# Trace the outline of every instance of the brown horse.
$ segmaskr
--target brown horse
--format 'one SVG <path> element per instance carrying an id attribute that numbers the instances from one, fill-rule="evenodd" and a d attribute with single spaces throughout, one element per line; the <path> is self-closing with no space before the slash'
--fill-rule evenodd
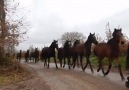
<path id="1" fill-rule="evenodd" d="M 75 67 L 75 63 L 79 55 L 80 59 L 81 67 L 83 71 L 85 70 L 88 64 L 89 64 L 92 72 L 93 72 L 93 70 L 89 59 L 91 52 L 91 47 L 92 43 L 97 44 L 98 44 L 97 39 L 96 41 L 95 33 L 93 34 L 89 33 L 91 34 L 89 35 L 87 41 L 83 44 L 78 44 L 75 46 L 76 54 L 76 59 L 74 61 L 73 69 Z M 82 59 L 84 55 L 85 56 L 87 61 L 86 65 L 85 65 L 83 69 Z"/>
<path id="2" fill-rule="evenodd" d="M 101 71 L 99 70 L 102 69 L 102 73 L 105 75 L 107 75 L 109 72 L 112 66 L 112 60 L 115 59 L 117 64 L 118 64 L 118 67 L 120 75 L 122 80 L 124 79 L 121 69 L 121 66 L 119 60 L 120 51 L 119 47 L 120 39 L 121 39 L 123 34 L 122 35 L 122 31 L 121 33 L 122 29 L 116 29 L 115 27 L 113 34 L 112 33 L 113 38 L 112 38 L 106 43 L 100 43 L 95 47 L 94 52 L 96 56 L 97 56 L 99 60 L 98 59 L 99 67 L 97 70 L 97 72 Z M 102 65 L 102 60 L 105 58 L 103 57 L 107 57 L 108 58 L 109 66 L 108 64 L 108 69 L 106 73 L 105 74 L 104 69 Z"/>
<path id="3" fill-rule="evenodd" d="M 25 54 L 25 62 L 28 62 L 29 60 L 29 50 L 27 50 Z"/>

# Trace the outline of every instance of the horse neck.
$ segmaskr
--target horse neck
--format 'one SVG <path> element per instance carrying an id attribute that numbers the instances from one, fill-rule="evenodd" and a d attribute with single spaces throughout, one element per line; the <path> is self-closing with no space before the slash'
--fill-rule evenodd
<path id="1" fill-rule="evenodd" d="M 51 46 L 50 45 L 49 50 L 54 51 L 55 51 L 55 49 L 56 47 Z"/>
<path id="2" fill-rule="evenodd" d="M 74 47 L 78 44 L 81 44 L 79 43 L 74 43 L 73 47 Z"/>
<path id="3" fill-rule="evenodd" d="M 112 39 L 111 39 L 106 43 L 109 44 L 111 46 L 119 46 L 119 41 L 114 39 L 113 37 Z"/>
<path id="4" fill-rule="evenodd" d="M 115 53 L 120 53 L 119 45 L 119 41 L 118 41 L 113 38 L 111 39 L 106 43 L 110 46 L 110 47 L 112 51 L 117 52 Z"/>
<path id="5" fill-rule="evenodd" d="M 23 53 L 22 52 L 21 50 L 19 54 Z"/>
<path id="6" fill-rule="evenodd" d="M 85 42 L 85 46 L 89 48 L 91 48 L 91 45 L 92 43 L 89 39 Z"/>

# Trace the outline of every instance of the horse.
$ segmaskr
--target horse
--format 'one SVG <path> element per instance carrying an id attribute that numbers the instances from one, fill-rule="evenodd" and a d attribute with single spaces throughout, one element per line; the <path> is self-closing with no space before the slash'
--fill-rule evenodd
<path id="1" fill-rule="evenodd" d="M 29 50 L 27 50 L 25 54 L 25 62 L 28 62 L 29 60 Z"/>
<path id="2" fill-rule="evenodd" d="M 62 67 L 62 61 L 64 58 L 64 49 L 65 48 L 62 47 L 58 48 L 58 52 L 57 56 L 59 60 L 61 69 Z"/>
<path id="3" fill-rule="evenodd" d="M 71 47 L 71 41 L 67 40 L 66 39 L 66 43 L 65 41 L 64 47 L 60 47 L 58 50 L 58 58 L 60 63 L 60 67 L 62 67 L 62 61 L 64 58 L 64 62 L 63 69 L 65 66 L 65 59 L 66 57 L 69 61 L 68 60 L 69 64 L 71 64 L 70 59 L 72 56 L 72 59 L 75 52 L 74 47 L 81 42 L 79 41 L 81 40 L 75 40 L 74 44 L 73 42 L 73 47 Z M 67 50 L 66 51 L 66 49 L 67 49 Z M 69 54 L 69 55 L 68 56 L 68 54 Z M 73 63 L 72 62 L 72 64 L 73 64 Z"/>
<path id="4" fill-rule="evenodd" d="M 22 54 L 22 50 L 21 49 L 19 53 L 17 53 L 16 59 L 17 57 L 17 61 L 21 61 Z"/>
<path id="5" fill-rule="evenodd" d="M 30 53 L 29 59 L 34 61 L 32 62 L 34 62 L 35 54 L 34 56 L 35 52 L 33 51 L 31 52 Z"/>
<path id="6" fill-rule="evenodd" d="M 98 57 L 99 69 L 98 67 L 97 72 L 101 71 L 99 70 L 102 69 L 102 72 L 105 77 L 106 74 L 107 76 L 112 66 L 112 62 L 114 58 L 115 59 L 118 66 L 118 69 L 122 80 L 124 80 L 124 78 L 123 74 L 121 70 L 121 65 L 119 59 L 120 51 L 119 47 L 120 39 L 121 39 L 123 35 L 121 31 L 122 31 L 121 27 L 120 29 L 116 29 L 115 27 L 113 34 L 111 35 L 113 36 L 110 40 L 109 39 L 107 43 L 100 43 L 97 45 L 96 46 L 94 49 L 94 54 Z M 104 69 L 102 65 L 102 60 L 105 58 L 103 57 L 107 57 L 108 61 L 108 68 L 106 72 L 104 72 Z"/>
<path id="7" fill-rule="evenodd" d="M 39 52 L 38 48 L 37 49 L 36 47 L 34 51 L 30 53 L 30 60 L 33 60 L 36 64 L 38 62 L 39 58 Z"/>
<path id="8" fill-rule="evenodd" d="M 35 48 L 34 55 L 34 60 L 36 64 L 39 60 L 39 52 L 38 48 Z"/>
<path id="9" fill-rule="evenodd" d="M 77 44 L 75 47 L 76 55 L 75 54 L 76 59 L 75 57 L 73 68 L 75 68 L 75 63 L 78 58 L 79 57 L 80 57 L 80 61 L 82 70 L 85 71 L 86 68 L 89 63 L 92 73 L 93 71 L 90 60 L 89 59 L 91 52 L 91 47 L 92 43 L 96 45 L 98 44 L 98 41 L 96 40 L 95 33 L 93 34 L 90 33 L 87 40 L 86 39 L 85 43 L 81 44 Z M 84 55 L 85 56 L 87 61 L 85 66 L 83 67 L 82 59 Z"/>
<path id="10" fill-rule="evenodd" d="M 71 41 L 67 40 L 66 41 L 64 44 L 64 48 L 63 46 L 64 52 L 64 62 L 63 69 L 65 67 L 66 59 L 67 57 L 68 63 L 68 67 L 70 70 L 70 56 L 71 58 L 70 51 L 71 45 Z"/>
<path id="11" fill-rule="evenodd" d="M 74 42 L 72 47 L 70 49 L 70 53 L 72 58 L 72 62 L 71 65 L 77 64 L 75 63 L 74 62 L 74 61 L 76 58 L 75 59 L 76 52 L 75 48 L 77 44 L 80 44 L 80 40 L 75 40 L 75 42 Z M 78 68 L 79 66 L 79 62 L 77 58 L 77 61 Z"/>
<path id="12" fill-rule="evenodd" d="M 45 47 L 43 48 L 41 53 L 43 54 L 41 55 L 44 60 L 45 58 L 44 63 L 44 67 L 47 65 L 49 69 L 50 58 L 53 57 L 54 59 L 54 63 L 55 61 L 56 68 L 58 68 L 56 60 L 56 54 L 55 49 L 59 50 L 58 49 L 58 43 L 57 45 L 58 41 L 59 40 L 55 41 L 57 40 L 54 40 L 49 47 Z M 46 62 L 47 58 L 48 60 L 48 65 Z"/>

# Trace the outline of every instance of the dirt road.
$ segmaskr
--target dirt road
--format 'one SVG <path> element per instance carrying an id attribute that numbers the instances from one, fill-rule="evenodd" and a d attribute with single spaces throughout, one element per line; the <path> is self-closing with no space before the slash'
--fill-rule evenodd
<path id="1" fill-rule="evenodd" d="M 35 75 L 32 79 L 21 82 L 14 85 L 14 84 L 7 87 L 4 87 L 1 89 L 0 90 L 102 90 L 129 90 L 125 87 L 124 82 L 126 81 L 121 81 L 120 77 L 118 73 L 110 73 L 108 76 L 104 77 L 103 76 L 101 73 L 102 72 L 98 73 L 95 71 L 93 75 L 88 68 L 86 71 L 84 72 L 77 68 L 74 70 L 68 70 L 68 67 L 67 67 L 63 69 L 59 68 L 60 69 L 56 69 L 54 64 L 52 62 L 50 65 L 50 69 L 44 68 L 42 62 L 36 64 L 32 63 L 26 63 L 26 64 L 35 74 Z M 21 64 L 25 64 L 24 62 Z"/>

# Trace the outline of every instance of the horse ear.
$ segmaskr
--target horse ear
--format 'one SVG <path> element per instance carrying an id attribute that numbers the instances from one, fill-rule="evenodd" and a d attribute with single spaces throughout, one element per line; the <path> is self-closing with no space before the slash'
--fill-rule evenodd
<path id="1" fill-rule="evenodd" d="M 122 28 L 120 28 L 120 31 L 122 31 Z"/>
<path id="2" fill-rule="evenodd" d="M 91 36 L 91 31 L 90 34 Z"/>
<path id="3" fill-rule="evenodd" d="M 116 28 L 114 28 L 114 31 L 116 31 Z"/>

